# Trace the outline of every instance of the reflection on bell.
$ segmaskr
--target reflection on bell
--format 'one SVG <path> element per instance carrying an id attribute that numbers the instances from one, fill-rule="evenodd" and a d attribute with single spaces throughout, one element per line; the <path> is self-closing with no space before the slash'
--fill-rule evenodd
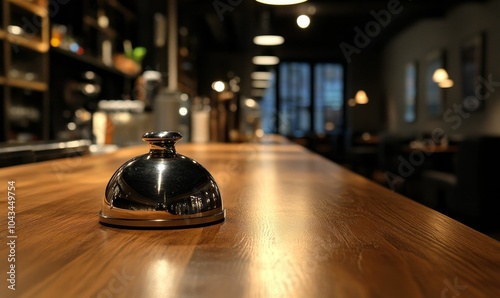
<path id="1" fill-rule="evenodd" d="M 213 177 L 204 167 L 194 160 L 177 153 L 175 149 L 175 143 L 183 137 L 180 133 L 168 131 L 146 132 L 141 139 L 151 144 L 149 153 L 132 158 L 123 164 L 114 174 L 108 183 L 102 203 L 100 215 L 100 222 L 104 224 L 133 227 L 180 227 L 209 224 L 224 221 L 225 213 L 219 189 Z"/>

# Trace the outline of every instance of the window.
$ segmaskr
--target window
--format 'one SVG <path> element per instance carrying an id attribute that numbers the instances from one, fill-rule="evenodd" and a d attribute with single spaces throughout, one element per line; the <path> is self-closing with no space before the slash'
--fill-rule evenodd
<path id="1" fill-rule="evenodd" d="M 287 136 L 301 137 L 312 132 L 316 134 L 328 134 L 343 128 L 344 118 L 344 69 L 342 64 L 328 63 L 282 62 L 279 68 L 279 80 L 273 82 L 272 86 L 263 98 L 263 125 L 265 133 L 276 132 Z M 279 88 L 279 98 L 276 100 L 274 87 Z"/>
<path id="2" fill-rule="evenodd" d="M 273 69 L 271 72 L 271 77 L 270 81 L 269 88 L 267 88 L 261 101 L 262 128 L 265 134 L 269 134 L 270 133 L 274 133 L 278 130 L 275 129 L 277 117 L 278 114 L 276 108 L 276 74 Z"/>
<path id="3" fill-rule="evenodd" d="M 316 134 L 329 133 L 333 132 L 337 128 L 341 127 L 344 120 L 343 108 L 344 86 L 343 76 L 344 78 L 343 68 L 341 64 L 322 63 L 314 65 L 315 73 L 314 79 L 315 87 L 314 98 L 315 102 L 314 119 L 314 131 Z"/>
<path id="4" fill-rule="evenodd" d="M 302 136 L 310 131 L 311 117 L 311 66 L 307 63 L 301 63 L 291 62 L 289 63 L 284 63 L 280 65 L 280 102 L 279 104 L 280 108 L 279 119 L 279 133 L 286 135 Z"/>

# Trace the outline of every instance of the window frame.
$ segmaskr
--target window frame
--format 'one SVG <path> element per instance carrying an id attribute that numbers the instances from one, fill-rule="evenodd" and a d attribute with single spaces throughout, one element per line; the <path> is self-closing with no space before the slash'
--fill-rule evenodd
<path id="1" fill-rule="evenodd" d="M 341 65 L 343 73 L 342 94 L 342 106 L 341 111 L 342 115 L 342 119 L 339 126 L 336 126 L 334 130 L 325 132 L 322 134 L 331 135 L 339 133 L 345 133 L 347 120 L 347 102 L 346 98 L 347 76 L 347 68 L 344 62 L 325 60 L 284 59 L 282 60 L 275 70 L 276 77 L 275 85 L 276 83 L 275 94 L 275 109 L 276 113 L 274 129 L 274 133 L 281 134 L 290 137 L 300 137 L 299 135 L 295 135 L 292 130 L 289 134 L 282 134 L 280 127 L 283 121 L 280 116 L 282 112 L 281 85 L 282 74 L 281 73 L 281 67 L 283 63 L 305 63 L 309 64 L 310 72 L 309 71 L 310 79 L 309 95 L 311 99 L 309 109 L 309 130 L 303 133 L 305 135 L 317 135 L 315 125 L 317 100 L 315 86 L 316 82 L 315 81 L 316 74 L 315 73 L 316 65 L 321 64 L 332 64 Z"/>

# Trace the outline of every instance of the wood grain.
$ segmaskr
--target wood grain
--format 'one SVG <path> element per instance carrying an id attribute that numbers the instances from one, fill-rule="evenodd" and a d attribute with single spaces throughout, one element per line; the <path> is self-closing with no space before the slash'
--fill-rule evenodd
<path id="1" fill-rule="evenodd" d="M 102 226 L 98 221 L 98 214 L 107 181 L 118 167 L 131 157 L 147 152 L 147 146 L 125 148 L 111 154 L 71 158 L 0 169 L 0 205 L 2 241 L 6 241 L 7 181 L 16 180 L 16 292 L 8 290 L 5 272 L 0 282 L 0 297 L 454 297 L 500 297 L 500 243 L 441 214 L 386 189 L 296 145 L 277 140 L 263 144 L 178 144 L 178 152 L 197 160 L 212 173 L 219 185 L 227 212 L 227 220 L 223 223 L 201 228 L 158 230 L 121 229 Z M 1 272 L 7 271 L 8 246 L 0 245 Z"/>

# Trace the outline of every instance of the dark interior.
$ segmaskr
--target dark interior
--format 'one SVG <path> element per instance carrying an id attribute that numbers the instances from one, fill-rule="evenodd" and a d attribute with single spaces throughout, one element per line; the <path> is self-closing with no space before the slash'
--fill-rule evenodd
<path id="1" fill-rule="evenodd" d="M 140 132 L 154 127 L 152 117 L 161 113 L 167 122 L 173 120 L 188 142 L 194 140 L 193 114 L 204 104 L 218 111 L 210 127 L 210 142 L 254 142 L 266 135 L 280 134 L 314 152 L 382 185 L 480 230 L 496 234 L 500 228 L 500 192 L 497 186 L 500 144 L 500 94 L 500 65 L 499 0 L 471 1 L 386 0 L 382 1 L 311 0 L 297 5 L 274 6 L 248 0 L 176 1 L 89 0 L 83 1 L 2 1 L 0 8 L 0 143 L 1 167 L 91 153 L 92 145 L 126 146 L 140 144 Z M 145 102 L 144 111 L 132 112 L 129 107 L 121 108 L 126 117 L 112 118 L 102 103 Z M 260 46 L 253 43 L 253 37 L 262 34 L 282 35 L 286 42 L 276 46 Z M 266 88 L 253 87 L 253 71 L 272 71 L 274 76 Z M 446 70 L 454 86 L 443 87 L 431 79 L 437 67 Z M 280 61 L 276 66 L 258 66 L 251 62 L 256 55 L 276 55 Z M 114 128 L 105 127 L 100 138 L 95 134 L 97 114 L 109 118 Z M 157 97 L 172 95 L 178 99 L 173 108 L 155 106 Z M 311 23 L 305 30 L 297 26 L 296 19 L 301 14 L 310 16 Z M 356 95 L 359 90 L 367 91 L 368 103 L 359 103 Z M 213 91 L 213 82 L 220 80 L 226 84 L 223 92 Z M 146 76 L 148 70 L 160 75 L 157 81 Z M 67 142 L 61 149 L 50 145 Z"/>

